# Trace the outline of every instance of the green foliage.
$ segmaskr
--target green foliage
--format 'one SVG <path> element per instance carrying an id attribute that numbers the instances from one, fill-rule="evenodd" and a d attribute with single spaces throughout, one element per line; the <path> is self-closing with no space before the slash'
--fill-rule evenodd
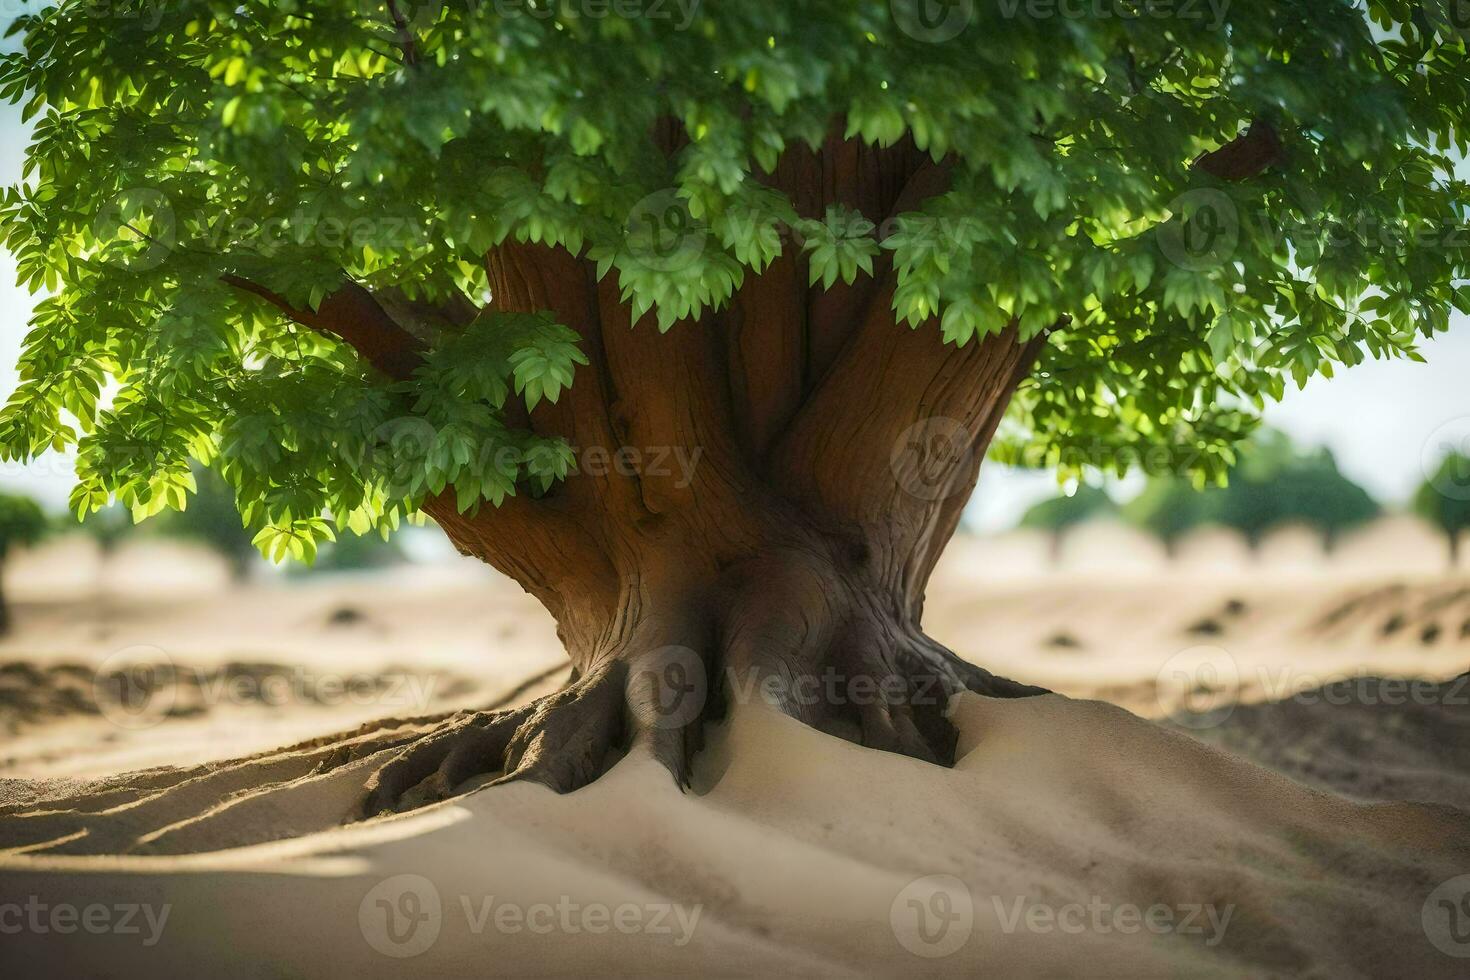
<path id="1" fill-rule="evenodd" d="M 407 560 L 398 544 L 398 539 L 385 541 L 375 535 L 358 535 L 349 532 L 339 535 L 335 541 L 325 546 L 310 570 L 303 569 L 304 574 L 319 572 L 354 571 L 383 568 L 402 563 Z"/>
<path id="2" fill-rule="evenodd" d="M 1111 514 L 1117 511 L 1116 505 L 1104 491 L 1094 486 L 1082 484 L 1070 495 L 1062 495 L 1042 501 L 1030 507 L 1021 517 L 1018 526 L 1061 533 L 1075 525 Z"/>
<path id="3" fill-rule="evenodd" d="M 1177 478 L 1152 478 L 1141 493 L 1124 508 L 1125 516 L 1172 545 L 1180 535 L 1202 524 L 1218 524 L 1240 531 L 1254 547 L 1269 529 L 1290 523 L 1302 523 L 1321 530 L 1329 547 L 1341 532 L 1379 515 L 1381 509 L 1365 490 L 1340 473 L 1329 450 L 1300 451 L 1281 433 L 1264 431 L 1240 452 L 1241 462 L 1230 472 L 1227 486 L 1196 490 Z"/>
<path id="4" fill-rule="evenodd" d="M 14 547 L 34 544 L 46 531 L 48 522 L 45 515 L 37 503 L 30 497 L 0 492 L 0 560 L 4 559 Z"/>
<path id="5" fill-rule="evenodd" d="M 197 466 L 194 473 L 198 490 L 191 496 L 184 510 L 166 512 L 160 517 L 158 529 L 163 533 L 200 541 L 215 551 L 226 560 L 237 578 L 243 577 L 257 554 L 252 534 L 244 525 L 231 488 L 217 473 Z"/>
<path id="6" fill-rule="evenodd" d="M 505 240 L 563 245 L 614 276 L 635 314 L 664 329 L 727 303 L 735 288 L 787 249 L 801 248 L 814 283 L 829 288 L 868 274 L 884 251 L 894 260 L 894 319 L 965 344 L 1017 321 L 1026 338 L 1055 326 L 1036 378 L 1021 390 L 997 456 L 1009 462 L 1196 472 L 1218 481 L 1267 398 L 1364 357 L 1415 356 L 1414 343 L 1470 307 L 1463 185 L 1451 157 L 1466 150 L 1470 63 L 1463 38 L 1407 0 L 1241 0 L 1205 17 L 1033 17 L 1023 5 L 974 4 L 964 28 L 942 38 L 890 0 L 795 0 L 702 3 L 689 14 L 588 17 L 563 4 L 416 3 L 402 32 L 382 4 L 358 0 L 177 0 L 133 17 L 75 0 L 15 21 L 25 50 L 0 59 L 0 93 L 36 122 L 23 182 L 0 197 L 0 238 L 39 301 L 21 359 L 21 384 L 0 417 L 0 452 L 12 459 L 78 444 L 81 474 L 73 509 L 93 511 L 115 496 L 139 518 L 184 506 L 198 461 L 223 472 L 267 554 L 308 557 L 338 530 L 390 532 L 438 490 L 452 487 L 462 509 L 544 489 L 568 472 L 570 450 L 507 424 L 508 389 L 530 405 L 557 398 L 580 362 L 575 335 L 545 319 L 487 317 L 441 344 L 411 382 L 384 388 L 352 353 L 219 282 L 223 272 L 245 276 L 305 307 L 314 305 L 346 278 L 418 299 L 485 296 L 484 252 Z M 950 187 L 879 230 L 842 208 L 807 216 L 760 180 L 788 147 L 819 144 L 835 123 L 852 139 L 888 147 L 905 139 L 951 168 Z M 1287 150 L 1283 163 L 1250 180 L 1227 184 L 1190 165 L 1258 119 L 1272 120 Z M 674 154 L 659 153 L 648 135 L 672 120 L 688 137 Z"/>
<path id="7" fill-rule="evenodd" d="M 1325 449 L 1305 453 L 1295 450 L 1283 435 L 1268 432 L 1264 438 L 1257 439 L 1230 478 L 1228 487 L 1207 493 L 1215 498 L 1214 515 L 1218 522 L 1241 531 L 1253 546 L 1273 527 L 1292 522 L 1305 523 L 1322 531 L 1329 547 L 1341 532 L 1376 517 L 1381 510 L 1366 491 L 1341 474 L 1330 452 Z"/>
<path id="8" fill-rule="evenodd" d="M 1155 476 L 1150 478 L 1139 495 L 1126 503 L 1121 511 L 1125 519 L 1149 531 L 1164 543 L 1166 550 L 1172 552 L 1178 540 L 1189 531 L 1214 519 L 1214 497 L 1177 478 L 1165 476 Z"/>
<path id="9" fill-rule="evenodd" d="M 1448 541 L 1452 561 L 1458 557 L 1460 538 L 1470 526 L 1470 457 L 1457 453 L 1450 453 L 1442 462 L 1435 474 L 1417 489 L 1413 502 L 1414 511 L 1445 534 Z"/>

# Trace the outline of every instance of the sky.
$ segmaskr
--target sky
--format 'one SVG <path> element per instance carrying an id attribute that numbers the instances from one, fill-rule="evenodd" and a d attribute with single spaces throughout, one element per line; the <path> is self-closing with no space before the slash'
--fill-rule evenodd
<path id="1" fill-rule="evenodd" d="M 1371 360 L 1355 368 L 1339 370 L 1336 379 L 1314 378 L 1301 392 L 1290 386 L 1284 401 L 1267 407 L 1264 420 L 1304 445 L 1330 447 L 1344 473 L 1389 505 L 1404 504 L 1441 454 L 1449 438 L 1470 447 L 1470 433 L 1470 324 L 1464 316 L 1455 316 L 1450 331 L 1419 345 L 1427 363 Z M 965 519 L 975 530 L 996 530 L 1010 526 L 1030 504 L 1057 493 L 1056 475 L 1043 471 L 1021 471 L 987 463 Z M 0 248 L 0 398 L 8 398 L 17 381 L 14 367 L 35 298 L 15 284 L 14 258 Z M 29 464 L 0 463 L 0 489 L 27 491 L 58 510 L 64 506 L 73 481 L 70 459 L 52 454 Z M 0 186 L 19 181 L 26 141 L 17 106 L 0 106 Z M 1114 487 L 1116 496 L 1126 496 L 1136 480 Z M 0 4 L 0 24 L 7 22 L 14 11 Z"/>

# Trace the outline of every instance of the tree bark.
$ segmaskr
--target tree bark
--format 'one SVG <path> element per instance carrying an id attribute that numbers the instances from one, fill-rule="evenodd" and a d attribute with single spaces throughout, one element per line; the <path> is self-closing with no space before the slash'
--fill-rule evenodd
<path id="1" fill-rule="evenodd" d="M 550 611 L 574 669 L 567 689 L 520 710 L 459 716 L 403 749 L 369 786 L 364 813 L 407 807 L 447 795 L 477 773 L 535 779 L 564 792 L 595 778 L 616 748 L 642 741 L 685 783 L 706 720 L 720 716 L 730 698 L 761 700 L 812 725 L 871 745 L 944 765 L 953 761 L 955 734 L 945 717 L 948 698 L 965 689 L 999 697 L 1043 693 L 970 665 L 924 634 L 920 625 L 926 584 L 977 480 L 979 465 L 1008 403 L 1039 355 L 1045 336 L 1020 343 L 1013 328 L 960 347 L 944 344 L 935 323 L 912 330 L 893 322 L 891 268 L 823 293 L 808 290 L 805 263 L 791 254 L 746 281 L 726 311 L 658 333 L 651 319 L 634 324 L 611 275 L 599 283 L 589 262 L 560 249 L 508 243 L 486 256 L 494 311 L 550 311 L 579 334 L 590 362 L 558 404 L 543 403 L 517 421 L 541 435 L 564 437 L 578 452 L 579 470 L 539 500 L 523 494 L 469 516 L 458 512 L 450 491 L 425 506 L 460 551 L 486 561 L 518 582 Z M 944 188 L 944 171 L 906 145 L 883 151 L 833 139 L 819 152 L 793 151 L 771 177 L 811 216 L 838 202 L 858 209 L 877 224 Z M 367 291 L 351 283 L 313 312 L 297 311 L 266 291 L 237 278 L 232 284 L 267 299 L 304 324 L 345 340 L 387 375 L 404 378 L 419 358 L 422 344 Z"/>

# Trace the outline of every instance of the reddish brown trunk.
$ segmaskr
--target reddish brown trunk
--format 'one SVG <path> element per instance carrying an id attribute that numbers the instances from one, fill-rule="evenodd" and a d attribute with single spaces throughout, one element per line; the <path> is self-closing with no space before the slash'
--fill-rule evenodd
<path id="1" fill-rule="evenodd" d="M 726 310 L 658 334 L 651 317 L 634 325 L 612 274 L 599 282 L 590 263 L 561 249 L 508 243 L 486 257 L 494 310 L 549 311 L 579 334 L 589 361 L 561 399 L 507 421 L 568 442 L 578 451 L 579 471 L 540 500 L 521 495 L 468 516 L 457 513 L 451 493 L 425 506 L 462 552 L 480 557 L 523 585 L 552 613 L 576 672 L 569 688 L 524 710 L 458 717 L 441 732 L 410 745 L 371 784 L 367 812 L 436 798 L 476 772 L 500 771 L 568 790 L 597 775 L 610 745 L 642 738 L 683 779 L 703 723 L 729 697 L 760 698 L 808 722 L 875 746 L 947 763 L 954 739 L 943 713 L 948 696 L 965 688 L 1002 696 L 1037 692 L 961 661 L 920 630 L 925 587 L 976 481 L 985 448 L 1045 338 L 1020 343 L 1013 329 L 958 347 L 944 345 L 936 324 L 912 330 L 893 322 L 893 270 L 880 258 L 872 276 L 828 291 L 810 288 L 799 245 L 787 242 L 786 255 L 761 274 L 750 273 Z M 810 218 L 834 203 L 857 209 L 878 227 L 946 188 L 947 171 L 907 144 L 883 150 L 833 138 L 818 152 L 794 148 L 770 178 Z M 404 376 L 420 354 L 410 320 L 463 323 L 463 310 L 414 310 L 348 286 L 300 322 L 345 339 L 389 375 Z"/>

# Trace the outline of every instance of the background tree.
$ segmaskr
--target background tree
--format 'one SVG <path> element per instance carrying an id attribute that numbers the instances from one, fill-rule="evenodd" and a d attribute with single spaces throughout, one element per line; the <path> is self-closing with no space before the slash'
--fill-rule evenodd
<path id="1" fill-rule="evenodd" d="M 1330 551 L 1343 531 L 1377 517 L 1382 509 L 1364 489 L 1341 474 L 1330 451 L 1325 448 L 1305 452 L 1295 448 L 1282 433 L 1268 432 L 1254 439 L 1250 451 L 1242 453 L 1241 463 L 1230 474 L 1227 486 L 1212 492 L 1217 498 L 1208 508 L 1213 520 L 1240 531 L 1254 551 L 1267 531 L 1291 523 L 1306 524 L 1322 533 L 1324 545 Z"/>
<path id="2" fill-rule="evenodd" d="M 324 546 L 309 570 L 326 572 L 357 571 L 386 568 L 409 561 L 396 538 L 386 541 L 374 532 L 360 535 L 350 532 L 339 533 L 336 540 Z"/>
<path id="3" fill-rule="evenodd" d="M 1228 471 L 1225 485 L 1198 488 L 1179 478 L 1161 477 L 1150 480 L 1141 493 L 1122 508 L 1126 518 L 1158 535 L 1172 557 L 1182 534 L 1202 525 L 1217 524 L 1240 532 L 1254 551 L 1269 530 L 1297 522 L 1321 532 L 1324 545 L 1329 551 L 1343 531 L 1375 518 L 1382 510 L 1370 495 L 1340 472 L 1329 449 L 1303 450 L 1295 446 L 1283 433 L 1263 429 L 1240 451 L 1240 461 Z"/>
<path id="4" fill-rule="evenodd" d="M 1446 535 L 1449 564 L 1453 567 L 1459 563 L 1461 535 L 1470 525 L 1470 457 L 1451 452 L 1443 461 L 1433 477 L 1423 483 L 1416 492 L 1413 502 L 1414 511 Z"/>
<path id="5" fill-rule="evenodd" d="M 253 542 L 254 534 L 244 526 L 232 488 L 215 472 L 196 465 L 194 472 L 196 488 L 183 510 L 170 510 L 161 515 L 159 523 L 161 532 L 201 542 L 225 560 L 235 581 L 244 581 L 254 563 L 259 560 L 259 553 Z"/>
<path id="6" fill-rule="evenodd" d="M 0 64 L 0 92 L 37 120 L 23 184 L 4 194 L 0 232 L 31 289 L 44 289 L 22 357 L 23 381 L 0 419 L 0 446 L 13 458 L 78 442 L 80 512 L 117 498 L 141 516 L 184 504 L 194 460 L 220 469 L 267 554 L 308 558 L 339 529 L 393 528 L 412 514 L 431 515 L 458 547 L 516 578 L 551 611 L 576 670 L 570 688 L 524 709 L 462 716 L 398 751 L 369 784 L 367 811 L 433 799 L 479 771 L 569 788 L 596 776 L 609 746 L 641 738 L 681 780 L 721 691 L 699 677 L 770 676 L 781 709 L 883 748 L 943 762 L 954 752 L 943 696 L 965 689 L 1001 696 L 1034 692 L 963 661 L 921 631 L 924 588 L 1009 406 L 1003 460 L 1146 457 L 1159 472 L 1223 473 L 1264 399 L 1367 356 L 1403 355 L 1470 305 L 1453 148 L 1464 153 L 1470 67 L 1462 37 L 1404 0 L 1240 2 L 1203 18 L 1049 17 L 979 3 L 937 24 L 906 0 L 704 3 L 680 16 L 584 17 L 558 4 L 533 17 L 520 5 L 177 1 L 139 18 L 99 17 L 92 4 L 68 2 L 16 21 L 25 49 Z M 818 676 L 886 686 L 892 697 L 804 698 L 797 684 Z M 688 473 L 666 465 L 659 450 L 699 461 Z"/>
<path id="7" fill-rule="evenodd" d="M 1065 494 L 1035 503 L 1023 514 L 1019 522 L 1019 527 L 1049 531 L 1050 558 L 1055 564 L 1060 558 L 1065 536 L 1069 530 L 1078 524 L 1116 513 L 1118 509 L 1110 497 L 1101 489 L 1088 484 L 1080 484 L 1070 496 Z"/>
<path id="8" fill-rule="evenodd" d="M 46 516 L 36 502 L 29 497 L 0 492 L 0 634 L 8 633 L 11 623 L 11 614 L 4 586 L 5 565 L 14 548 L 33 544 L 42 536 L 47 526 Z"/>
<path id="9" fill-rule="evenodd" d="M 1218 498 L 1208 491 L 1196 488 L 1184 480 L 1167 476 L 1157 476 L 1149 479 L 1140 493 L 1123 505 L 1120 511 L 1126 520 L 1150 532 L 1160 540 L 1167 555 L 1172 558 L 1177 556 L 1179 540 L 1188 532 L 1215 520 L 1214 507 Z"/>

